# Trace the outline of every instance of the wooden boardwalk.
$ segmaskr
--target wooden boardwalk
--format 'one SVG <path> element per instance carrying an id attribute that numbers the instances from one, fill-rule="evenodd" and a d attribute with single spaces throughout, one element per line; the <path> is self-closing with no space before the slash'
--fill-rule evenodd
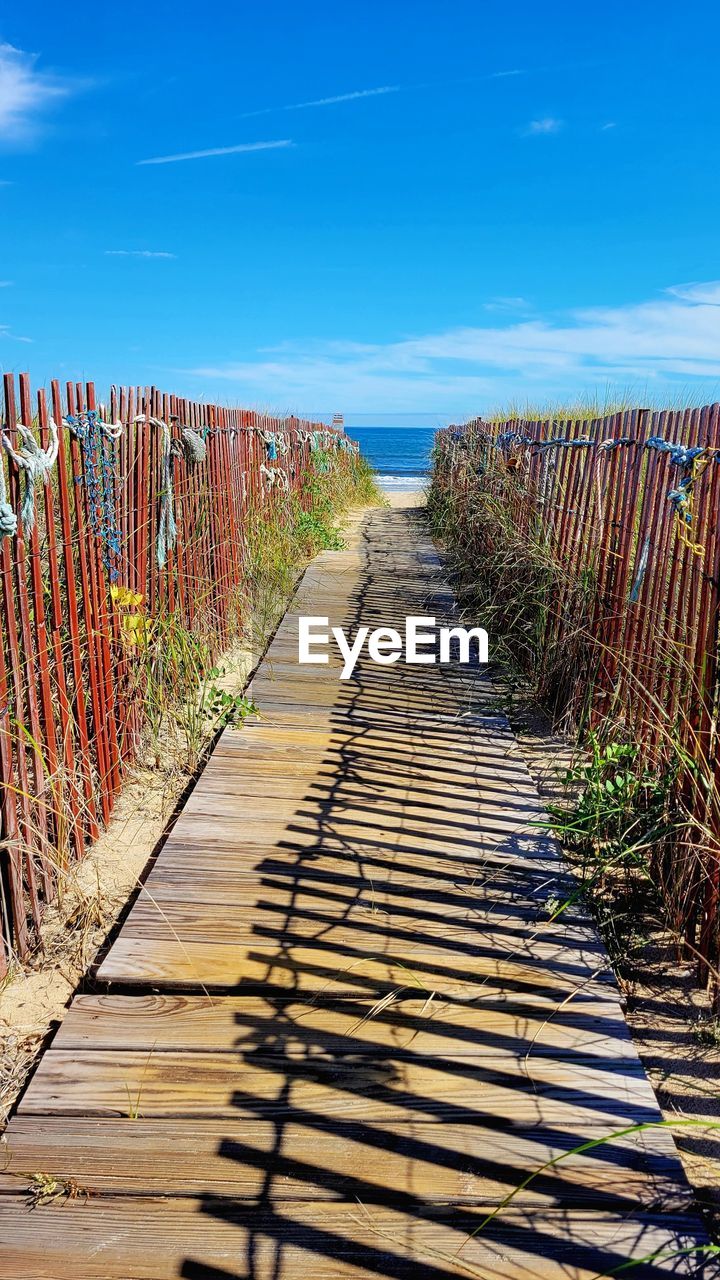
<path id="1" fill-rule="evenodd" d="M 0 1277 L 88 1280 L 335 1280 L 341 1278 L 560 1277 L 589 1280 L 644 1258 L 628 1275 L 697 1274 L 701 1233 L 671 1138 L 663 1128 L 628 1134 L 547 1168 L 487 1222 L 529 1172 L 578 1145 L 661 1117 L 628 1033 L 602 945 L 578 907 L 547 924 L 554 903 L 568 895 L 568 880 L 553 842 L 536 823 L 542 816 L 536 791 L 486 679 L 477 669 L 359 665 L 351 682 L 341 683 L 338 668 L 297 666 L 297 615 L 320 613 L 353 632 L 358 624 L 403 626 L 407 613 L 453 620 L 453 598 L 416 512 L 380 510 L 357 521 L 347 551 L 323 554 L 312 563 L 253 683 L 261 721 L 224 734 L 100 969 L 100 994 L 77 996 L 8 1127 L 0 1188 Z M 72 1193 L 31 1211 L 22 1191 L 31 1173 L 52 1175 Z"/>

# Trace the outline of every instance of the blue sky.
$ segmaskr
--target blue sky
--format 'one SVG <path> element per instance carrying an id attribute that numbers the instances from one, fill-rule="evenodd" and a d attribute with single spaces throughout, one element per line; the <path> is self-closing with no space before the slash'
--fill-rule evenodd
<path id="1" fill-rule="evenodd" d="M 0 362 L 5 370 L 29 369 L 38 382 L 53 376 L 154 383 L 192 396 L 307 413 L 345 411 L 359 422 L 456 418 L 513 401 L 545 401 L 614 387 L 654 396 L 717 395 L 720 382 L 720 99 L 716 89 L 720 7 L 709 3 L 500 3 L 495 0 L 403 0 L 250 4 L 76 3 L 17 5 L 0 22 Z"/>

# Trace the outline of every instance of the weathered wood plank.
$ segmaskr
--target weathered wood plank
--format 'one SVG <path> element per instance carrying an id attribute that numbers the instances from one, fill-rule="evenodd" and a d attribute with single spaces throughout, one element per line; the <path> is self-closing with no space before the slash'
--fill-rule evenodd
<path id="1" fill-rule="evenodd" d="M 512 1051 L 486 1059 L 457 1054 L 450 1058 L 393 1055 L 382 1046 L 375 1055 L 324 1051 L 322 1046 L 299 1057 L 272 1052 L 272 1031 L 270 1048 L 251 1039 L 235 1053 L 138 1052 L 50 1050 L 21 1100 L 18 1114 L 108 1115 L 118 1117 L 206 1116 L 243 1117 L 308 1113 L 341 1116 L 357 1120 L 442 1117 L 449 1121 L 526 1126 L 530 1123 L 563 1127 L 583 1142 L 587 1125 L 607 1124 L 609 1133 L 628 1124 L 657 1121 L 659 1114 L 654 1095 L 637 1059 L 597 1060 L 571 1054 L 556 1060 L 540 1057 L 521 1058 Z"/>
<path id="2" fill-rule="evenodd" d="M 697 1243 L 685 1215 L 636 1213 L 631 1215 L 547 1209 L 509 1209 L 480 1231 L 486 1214 L 479 1207 L 427 1208 L 422 1212 L 352 1203 L 296 1204 L 279 1209 L 208 1199 L 116 1198 L 49 1206 L 32 1214 L 20 1198 L 3 1205 L 3 1247 L 0 1251 L 0 1276 L 5 1280 L 105 1280 L 178 1280 L 223 1280 L 243 1276 L 258 1280 L 379 1280 L 448 1280 L 475 1275 L 489 1280 L 593 1280 L 634 1259 L 652 1258 L 632 1269 L 637 1280 L 697 1274 L 696 1259 L 681 1252 Z"/>
<path id="3" fill-rule="evenodd" d="M 289 1117 L 282 1122 L 234 1119 L 193 1121 L 191 1126 L 172 1120 L 106 1120 L 74 1117 L 70 1128 L 66 1118 L 16 1117 L 7 1136 L 0 1179 L 0 1193 L 17 1195 L 33 1169 L 63 1181 L 72 1179 L 92 1195 L 218 1196 L 276 1204 L 299 1200 L 357 1199 L 374 1204 L 402 1199 L 422 1205 L 436 1203 L 497 1205 L 524 1179 L 527 1170 L 537 1169 L 572 1149 L 570 1135 L 530 1127 L 527 1133 L 482 1130 L 474 1125 L 412 1120 L 391 1126 L 386 1123 L 358 1124 L 326 1117 Z M 566 1158 L 540 1176 L 514 1199 L 517 1207 L 537 1205 L 626 1209 L 680 1208 L 688 1203 L 690 1189 L 677 1186 L 675 1149 L 669 1134 L 659 1131 L 627 1136 L 582 1155 Z"/>
<path id="4" fill-rule="evenodd" d="M 618 1003 L 599 1004 L 579 999 L 558 1010 L 532 1004 L 447 1003 L 405 993 L 380 1010 L 366 1001 L 316 1003 L 227 996 L 220 998 L 175 995 L 101 996 L 83 995 L 76 997 L 53 1042 L 53 1050 L 195 1051 L 236 1052 L 260 1042 L 268 1054 L 296 1059 L 316 1051 L 370 1056 L 384 1049 L 420 1060 L 427 1057 L 493 1057 L 510 1051 L 521 1057 L 549 1056 L 611 1059 L 616 1064 L 626 1057 L 635 1067 L 637 1056 Z"/>
<path id="5" fill-rule="evenodd" d="M 135 937 L 123 932 L 98 970 L 100 980 L 165 985 L 183 984 L 194 988 L 245 988 L 250 995 L 268 987 L 312 994 L 369 994 L 379 996 L 390 990 L 416 985 L 429 994 L 470 998 L 510 992 L 544 994 L 549 1001 L 563 1000 L 580 991 L 606 1000 L 612 987 L 608 963 L 596 947 L 579 954 L 575 963 L 562 963 L 562 947 L 536 942 L 525 960 L 521 954 L 504 960 L 495 956 L 460 956 L 449 948 L 433 947 L 426 942 L 400 947 L 396 941 L 379 935 L 374 945 L 343 946 L 297 937 L 289 926 L 248 944 Z"/>

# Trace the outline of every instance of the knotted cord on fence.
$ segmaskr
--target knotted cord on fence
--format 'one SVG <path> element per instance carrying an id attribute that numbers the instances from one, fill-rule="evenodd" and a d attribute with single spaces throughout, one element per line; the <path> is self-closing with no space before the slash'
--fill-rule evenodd
<path id="1" fill-rule="evenodd" d="M 24 494 L 20 515 L 25 536 L 30 536 L 35 525 L 35 491 L 40 484 L 46 482 L 50 471 L 57 458 L 59 443 L 57 426 L 51 418 L 48 423 L 50 441 L 47 448 L 43 449 L 36 439 L 31 429 L 17 422 L 16 429 L 22 447 L 16 451 L 8 434 L 3 431 L 2 438 L 2 445 L 8 455 L 24 475 Z M 11 520 L 5 512 L 4 529 L 10 531 Z M 7 506 L 6 498 L 2 498 L 3 503 Z"/>
<path id="2" fill-rule="evenodd" d="M 171 441 L 171 447 L 175 456 L 183 459 L 190 466 L 195 466 L 205 461 L 207 453 L 206 442 L 200 434 L 187 425 L 179 425 L 179 415 L 170 415 L 170 423 L 177 423 L 180 435 L 179 439 Z"/>
<path id="3" fill-rule="evenodd" d="M 7 500 L 7 493 L 4 467 L 0 457 L 0 538 L 12 537 L 16 535 L 18 524 L 18 519 L 11 505 Z"/>
<path id="4" fill-rule="evenodd" d="M 648 437 L 645 447 L 669 455 L 670 462 L 675 465 L 684 473 L 676 486 L 668 491 L 667 496 L 674 508 L 678 538 L 696 555 L 700 556 L 704 554 L 704 545 L 691 537 L 689 532 L 694 520 L 694 486 L 713 458 L 717 460 L 720 455 L 720 450 L 707 448 L 700 445 L 691 447 L 665 440 L 659 435 Z"/>
<path id="5" fill-rule="evenodd" d="M 117 526 L 115 481 L 116 475 L 115 447 L 123 432 L 123 426 L 121 422 L 108 423 L 103 420 L 97 410 L 86 410 L 77 414 L 69 414 L 62 420 L 81 445 L 89 520 L 92 530 L 102 540 L 104 561 L 112 581 L 116 581 L 118 574 L 115 559 L 120 553 L 120 532 Z"/>
<path id="6" fill-rule="evenodd" d="M 165 420 L 151 415 L 139 414 L 133 420 L 134 424 L 155 426 L 162 434 L 160 510 L 156 543 L 156 556 L 158 567 L 162 569 L 166 565 L 168 551 L 174 551 L 177 541 L 177 528 L 174 510 L 173 460 L 171 432 L 170 427 Z"/>
<path id="7" fill-rule="evenodd" d="M 271 468 L 267 467 L 264 463 L 261 463 L 260 472 L 263 484 L 263 487 L 266 492 L 272 490 L 277 483 L 278 491 L 289 492 L 290 485 L 288 473 L 285 469 L 278 466 Z"/>

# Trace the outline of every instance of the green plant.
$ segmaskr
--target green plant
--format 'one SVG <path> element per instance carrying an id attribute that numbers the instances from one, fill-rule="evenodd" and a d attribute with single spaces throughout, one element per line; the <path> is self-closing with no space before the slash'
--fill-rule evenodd
<path id="1" fill-rule="evenodd" d="M 628 854 L 651 835 L 657 839 L 665 823 L 667 802 L 672 780 L 669 774 L 651 769 L 640 760 L 638 746 L 632 743 L 614 741 L 604 742 L 598 732 L 592 731 L 587 736 L 584 757 L 566 773 L 564 783 L 577 798 L 567 807 L 552 806 L 550 811 L 557 820 L 565 842 L 578 850 L 587 858 L 602 862 Z"/>
<path id="2" fill-rule="evenodd" d="M 720 1046 L 720 1017 L 714 1016 L 712 1017 L 698 1018 L 692 1027 L 692 1034 L 697 1043 L 704 1046 L 715 1047 Z"/>
<path id="3" fill-rule="evenodd" d="M 213 683 L 204 687 L 201 698 L 202 715 L 209 721 L 213 734 L 221 729 L 241 724 L 248 716 L 258 714 L 258 708 L 254 701 L 243 694 L 233 694 L 219 687 Z M 221 669 L 216 667 L 208 673 L 208 680 L 216 680 L 222 675 Z"/>
<path id="4" fill-rule="evenodd" d="M 306 539 L 314 553 L 319 550 L 341 550 L 345 545 L 344 540 L 338 528 L 330 523 L 324 516 L 313 510 L 303 511 L 298 512 L 296 525 L 297 533 L 300 539 Z"/>

